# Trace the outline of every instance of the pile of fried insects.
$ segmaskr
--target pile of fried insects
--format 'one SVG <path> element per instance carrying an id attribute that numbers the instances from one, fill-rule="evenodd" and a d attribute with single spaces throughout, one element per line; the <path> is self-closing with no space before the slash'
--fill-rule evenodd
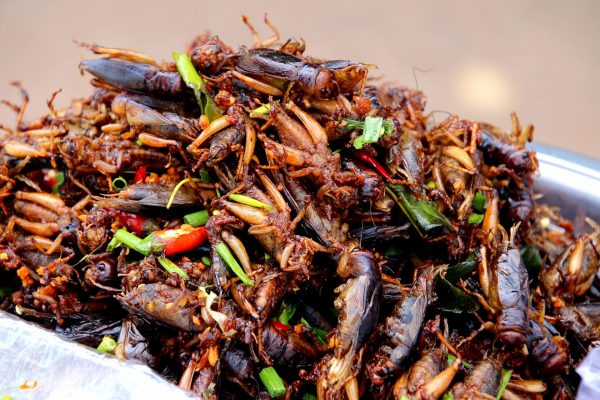
<path id="1" fill-rule="evenodd" d="M 573 369 L 600 335 L 597 227 L 591 220 L 586 233 L 578 234 L 556 207 L 536 204 L 532 184 L 537 172 L 536 154 L 526 148 L 534 127 L 522 127 L 513 113 L 511 131 L 453 116 L 441 121 L 425 111 L 423 93 L 401 86 L 371 84 L 368 74 L 375 66 L 346 60 L 322 60 L 305 55 L 303 41 L 262 40 L 247 21 L 255 37 L 255 45 L 234 50 L 215 36 L 199 35 L 184 52 L 173 52 L 172 61 L 159 61 L 136 51 L 81 43 L 98 57 L 80 62 L 81 72 L 93 79 L 89 98 L 75 100 L 65 109 L 54 108 L 55 92 L 48 101 L 49 114 L 26 122 L 23 117 L 29 97 L 22 87 L 23 105 L 3 102 L 17 112 L 16 127 L 2 126 L 0 178 L 0 308 L 52 329 L 60 335 L 123 359 L 141 361 L 174 383 L 204 399 L 280 398 L 291 399 L 571 399 L 578 382 Z"/>

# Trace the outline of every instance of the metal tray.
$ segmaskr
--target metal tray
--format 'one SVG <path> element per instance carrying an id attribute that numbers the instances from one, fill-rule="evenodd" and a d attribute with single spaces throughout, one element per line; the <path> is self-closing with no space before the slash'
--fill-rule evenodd
<path id="1" fill-rule="evenodd" d="M 65 341 L 57 335 L 0 311 L 0 395 L 12 395 L 14 399 L 89 399 L 182 399 L 192 397 L 165 381 L 146 366 L 133 362 L 123 362 L 98 354 L 83 346 Z M 574 220 L 577 229 L 584 229 L 586 215 L 600 222 L 600 162 L 589 158 L 543 145 L 537 144 L 531 146 L 538 154 L 540 173 L 535 185 L 536 192 L 543 194 L 541 202 L 560 206 L 564 215 Z M 21 390 L 17 387 L 26 380 L 30 381 L 38 380 L 38 388 L 31 390 Z"/>

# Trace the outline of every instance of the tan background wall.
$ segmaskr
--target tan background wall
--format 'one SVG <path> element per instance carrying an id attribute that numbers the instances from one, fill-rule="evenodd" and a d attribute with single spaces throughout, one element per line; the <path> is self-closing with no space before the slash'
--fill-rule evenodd
<path id="1" fill-rule="evenodd" d="M 600 142 L 596 115 L 600 108 L 600 2 L 592 0 L 572 2 L 553 0 L 487 2 L 483 1 L 355 1 L 331 2 L 326 0 L 284 1 L 206 1 L 194 0 L 148 1 L 104 0 L 95 2 L 56 0 L 0 0 L 0 98 L 18 100 L 17 92 L 7 84 L 12 80 L 21 80 L 30 92 L 32 103 L 27 116 L 32 117 L 45 111 L 45 101 L 53 90 L 63 87 L 56 103 L 64 105 L 70 98 L 89 94 L 88 78 L 79 76 L 77 63 L 87 53 L 73 44 L 71 40 L 94 41 L 105 45 L 138 49 L 159 58 L 168 58 L 173 49 L 182 49 L 195 34 L 210 30 L 232 45 L 250 44 L 250 36 L 238 16 L 246 13 L 265 36 L 269 33 L 261 23 L 263 12 L 267 11 L 284 36 L 302 37 L 308 42 L 307 54 L 325 58 L 346 58 L 377 64 L 380 69 L 374 73 L 387 81 L 416 85 L 413 67 L 430 72 L 415 72 L 419 87 L 428 94 L 430 110 L 451 111 L 465 117 L 483 119 L 508 128 L 510 110 L 518 111 L 523 122 L 533 122 L 536 127 L 536 140 L 600 158 Z M 3 107 L 0 111 L 0 122 L 13 122 L 14 115 Z"/>

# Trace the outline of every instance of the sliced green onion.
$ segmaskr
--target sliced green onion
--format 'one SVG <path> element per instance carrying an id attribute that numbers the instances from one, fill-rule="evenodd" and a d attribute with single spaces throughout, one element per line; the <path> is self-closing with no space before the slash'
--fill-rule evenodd
<path id="1" fill-rule="evenodd" d="M 253 286 L 253 282 L 248 278 L 244 271 L 235 258 L 228 247 L 225 243 L 221 242 L 215 246 L 215 249 L 219 255 L 223 260 L 245 285 L 249 286 Z"/>
<path id="2" fill-rule="evenodd" d="M 209 215 L 207 210 L 201 210 L 203 211 L 199 211 L 185 215 L 183 218 L 184 223 L 188 224 L 195 227 L 202 226 L 206 224 L 209 218 Z"/>
<path id="3" fill-rule="evenodd" d="M 270 110 L 270 103 L 266 103 L 257 108 L 253 110 L 249 113 L 250 118 L 255 118 L 259 116 L 268 114 Z"/>
<path id="4" fill-rule="evenodd" d="M 305 393 L 302 398 L 302 400 L 318 400 L 316 396 L 311 393 Z"/>
<path id="5" fill-rule="evenodd" d="M 452 354 L 448 354 L 448 367 L 449 367 L 453 364 L 456 359 L 456 358 L 457 357 Z M 467 367 L 469 368 L 473 368 L 473 365 L 463 360 L 461 360 L 462 364 Z"/>
<path id="6" fill-rule="evenodd" d="M 117 344 L 115 340 L 110 337 L 106 336 L 104 336 L 100 344 L 98 345 L 97 350 L 103 353 L 113 354 L 116 348 Z"/>
<path id="7" fill-rule="evenodd" d="M 512 370 L 504 370 L 503 368 L 502 372 L 501 379 L 498 392 L 496 396 L 496 400 L 500 400 L 502 397 L 506 389 L 512 375 Z"/>
<path id="8" fill-rule="evenodd" d="M 435 182 L 431 181 L 429 181 L 426 186 L 431 189 L 436 189 L 436 185 Z"/>
<path id="9" fill-rule="evenodd" d="M 273 367 L 267 367 L 260 371 L 259 376 L 260 379 L 264 385 L 268 392 L 271 397 L 279 397 L 286 393 L 286 388 L 283 381 L 279 376 L 276 371 Z"/>
<path id="10" fill-rule="evenodd" d="M 121 228 L 115 233 L 114 238 L 115 238 L 126 246 L 148 257 L 150 254 L 148 243 L 144 241 L 132 233 L 128 232 L 125 228 Z"/>
<path id="11" fill-rule="evenodd" d="M 173 54 L 173 58 L 176 63 L 178 71 L 184 81 L 188 87 L 192 88 L 203 113 L 207 116 L 210 122 L 211 122 L 221 116 L 221 112 L 216 105 L 214 101 L 210 96 L 206 89 L 203 78 L 200 75 L 196 70 L 189 57 L 187 54 L 174 51 Z"/>
<path id="12" fill-rule="evenodd" d="M 116 247 L 120 245 L 120 241 L 115 237 L 113 237 L 110 241 L 107 246 L 107 251 L 109 252 L 113 251 Z"/>
<path id="13" fill-rule="evenodd" d="M 484 215 L 482 214 L 472 213 L 468 218 L 468 222 L 469 224 L 480 225 L 484 218 Z"/>
<path id="14" fill-rule="evenodd" d="M 112 185 L 113 189 L 118 190 L 122 190 L 126 188 L 128 184 L 127 185 L 127 181 L 122 177 L 117 177 L 112 181 Z"/>
<path id="15" fill-rule="evenodd" d="M 327 344 L 326 336 L 328 332 L 320 328 L 314 327 L 313 327 L 303 318 L 301 318 L 300 322 L 305 326 L 313 331 L 318 340 L 321 344 Z"/>
<path id="16" fill-rule="evenodd" d="M 262 208 L 264 209 L 271 210 L 273 207 L 260 201 L 245 195 L 237 194 L 230 194 L 229 197 L 232 200 L 236 202 L 258 208 Z"/>
<path id="17" fill-rule="evenodd" d="M 201 259 L 201 261 L 204 265 L 209 266 L 211 265 L 211 260 L 206 256 L 202 256 Z"/>
<path id="18" fill-rule="evenodd" d="M 265 263 L 269 263 L 271 259 L 271 256 L 267 253 L 265 251 L 264 256 L 264 261 Z"/>
<path id="19" fill-rule="evenodd" d="M 279 322 L 285 325 L 290 325 L 289 322 L 295 313 L 297 306 L 296 304 L 287 304 L 286 305 L 285 300 L 282 305 L 282 310 L 280 314 L 277 319 Z"/>
<path id="20" fill-rule="evenodd" d="M 543 264 L 543 261 L 538 248 L 534 246 L 528 245 L 522 247 L 520 251 L 521 256 L 524 262 L 530 276 L 537 276 Z"/>
<path id="21" fill-rule="evenodd" d="M 142 147 L 144 144 L 141 140 L 137 139 L 135 143 L 140 147 Z"/>
<path id="22" fill-rule="evenodd" d="M 61 185 L 63 184 L 65 180 L 64 173 L 60 172 L 59 172 L 55 174 L 54 179 L 56 179 L 56 183 L 52 186 L 51 191 L 52 194 L 57 194 L 59 190 Z"/>
<path id="23" fill-rule="evenodd" d="M 472 209 L 478 213 L 483 213 L 485 210 L 487 202 L 487 200 L 484 194 L 478 191 L 475 195 L 472 202 Z"/>
<path id="24" fill-rule="evenodd" d="M 189 275 L 178 266 L 170 260 L 168 259 L 163 257 L 159 257 L 158 260 L 161 266 L 169 273 L 175 273 L 180 276 L 183 280 L 189 280 Z"/>

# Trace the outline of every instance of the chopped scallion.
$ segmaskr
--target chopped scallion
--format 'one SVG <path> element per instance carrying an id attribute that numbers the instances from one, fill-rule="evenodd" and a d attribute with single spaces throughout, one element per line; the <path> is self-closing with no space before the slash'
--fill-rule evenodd
<path id="1" fill-rule="evenodd" d="M 232 200 L 238 203 L 248 205 L 253 207 L 266 209 L 270 211 L 273 207 L 260 201 L 245 195 L 237 194 L 232 194 L 228 196 Z"/>
<path id="2" fill-rule="evenodd" d="M 280 397 L 286 393 L 286 388 L 283 381 L 279 376 L 276 371 L 273 367 L 267 367 L 260 371 L 259 376 L 267 391 L 271 397 Z"/>
<path id="3" fill-rule="evenodd" d="M 300 321 L 303 325 L 312 330 L 312 331 L 315 335 L 316 336 L 318 341 L 322 344 L 327 344 L 326 335 L 327 335 L 327 331 L 323 330 L 323 329 L 315 327 L 313 327 L 303 318 L 301 318 Z"/>
<path id="4" fill-rule="evenodd" d="M 381 117 L 375 117 L 367 116 L 364 121 L 360 121 L 348 119 L 343 120 L 345 124 L 343 127 L 346 130 L 363 130 L 363 133 L 354 140 L 354 147 L 360 150 L 366 144 L 376 143 L 384 133 L 389 135 L 393 130 L 394 126 L 393 121 L 385 120 Z"/>
<path id="5" fill-rule="evenodd" d="M 207 210 L 201 210 L 203 211 L 199 211 L 185 215 L 183 218 L 184 223 L 188 224 L 195 227 L 202 226 L 206 224 L 209 218 L 209 215 Z"/>
<path id="6" fill-rule="evenodd" d="M 113 251 L 116 247 L 120 245 L 120 241 L 115 237 L 113 237 L 110 241 L 107 246 L 107 251 L 109 252 Z"/>
<path id="7" fill-rule="evenodd" d="M 206 256 L 202 256 L 201 259 L 201 261 L 204 265 L 209 266 L 211 265 L 211 260 Z"/>
<path id="8" fill-rule="evenodd" d="M 448 367 L 451 366 L 454 362 L 456 358 L 457 357 L 452 354 L 448 354 Z M 463 360 L 462 359 L 462 364 L 467 367 L 469 368 L 473 368 L 473 365 Z"/>
<path id="9" fill-rule="evenodd" d="M 113 189 L 118 190 L 122 190 L 126 188 L 128 184 L 127 185 L 127 181 L 122 177 L 117 177 L 112 181 L 112 185 Z"/>
<path id="10" fill-rule="evenodd" d="M 178 266 L 170 260 L 166 258 L 162 257 L 158 257 L 158 261 L 163 268 L 169 273 L 175 273 L 180 276 L 183 280 L 189 280 L 189 275 Z"/>
<path id="11" fill-rule="evenodd" d="M 253 286 L 253 283 L 248 277 L 233 255 L 228 247 L 225 243 L 221 242 L 215 246 L 215 249 L 219 255 L 223 260 L 230 268 L 240 279 L 245 285 L 249 286 Z"/>
<path id="12" fill-rule="evenodd" d="M 302 400 L 317 400 L 317 397 L 311 393 L 305 393 L 302 398 Z"/>
<path id="13" fill-rule="evenodd" d="M 500 400 L 502 397 L 506 389 L 512 375 L 512 370 L 504 370 L 503 368 L 502 372 L 501 379 L 498 392 L 496 396 L 496 400 Z"/>
<path id="14" fill-rule="evenodd" d="M 249 113 L 250 118 L 255 118 L 259 116 L 268 114 L 270 110 L 270 103 L 266 103 L 257 108 L 253 110 Z"/>
<path id="15" fill-rule="evenodd" d="M 148 243 L 144 241 L 132 233 L 128 232 L 125 228 L 121 228 L 116 232 L 114 236 L 119 242 L 132 249 L 148 257 L 150 254 Z"/>

